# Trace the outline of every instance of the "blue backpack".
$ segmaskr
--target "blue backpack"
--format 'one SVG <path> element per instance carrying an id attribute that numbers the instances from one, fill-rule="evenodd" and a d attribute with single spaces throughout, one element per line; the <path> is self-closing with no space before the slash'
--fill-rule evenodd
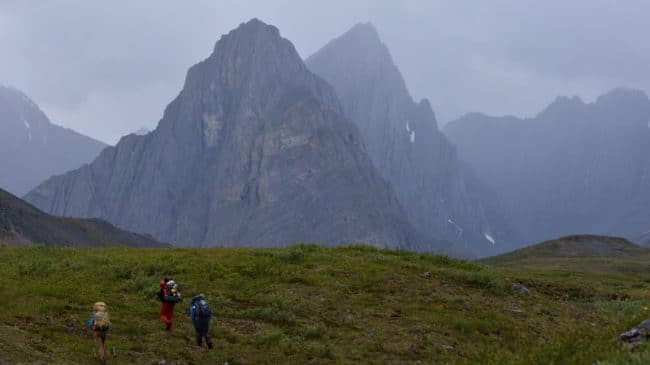
<path id="1" fill-rule="evenodd" d="M 211 317 L 212 313 L 212 311 L 210 307 L 205 299 L 201 299 L 195 302 L 196 309 L 196 313 L 199 318 L 207 318 Z"/>

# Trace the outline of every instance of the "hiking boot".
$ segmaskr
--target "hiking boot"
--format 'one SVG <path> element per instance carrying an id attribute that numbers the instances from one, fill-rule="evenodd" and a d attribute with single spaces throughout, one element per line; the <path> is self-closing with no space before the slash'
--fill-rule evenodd
<path id="1" fill-rule="evenodd" d="M 172 325 L 173 324 L 170 323 L 166 324 L 166 331 L 170 331 L 170 333 L 172 329 Z"/>
<path id="2" fill-rule="evenodd" d="M 213 344 L 212 343 L 208 343 L 208 345 L 207 343 L 208 349 L 213 349 Z"/>

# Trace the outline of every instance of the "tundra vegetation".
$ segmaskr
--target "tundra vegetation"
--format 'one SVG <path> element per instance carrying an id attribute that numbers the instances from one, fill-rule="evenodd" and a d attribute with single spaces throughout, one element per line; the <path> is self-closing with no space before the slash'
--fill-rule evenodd
<path id="1" fill-rule="evenodd" d="M 359 245 L 327 249 L 312 245 L 299 245 L 286 248 L 264 249 L 225 248 L 205 249 L 58 248 L 38 246 L 19 248 L 0 247 L 0 363 L 22 363 L 89 364 L 96 356 L 92 336 L 82 327 L 94 301 L 107 301 L 114 326 L 107 342 L 108 359 L 113 363 L 167 363 L 188 364 L 329 363 L 370 363 L 533 364 L 642 364 L 650 360 L 650 350 L 646 345 L 630 353 L 619 344 L 618 334 L 650 316 L 648 309 L 650 281 L 649 253 L 620 257 L 556 258 L 494 259 L 473 263 L 441 256 L 377 249 Z M 194 334 L 187 312 L 189 299 L 177 306 L 176 332 L 166 333 L 158 318 L 157 283 L 165 274 L 175 278 L 187 298 L 201 291 L 208 298 L 215 313 L 212 331 L 216 349 L 211 352 L 194 346 Z M 514 283 L 528 287 L 529 294 L 519 294 L 511 289 Z"/>

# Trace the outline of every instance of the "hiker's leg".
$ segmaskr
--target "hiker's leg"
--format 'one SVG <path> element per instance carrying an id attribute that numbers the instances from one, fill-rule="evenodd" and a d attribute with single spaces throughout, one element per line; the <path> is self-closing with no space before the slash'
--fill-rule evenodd
<path id="1" fill-rule="evenodd" d="M 102 349 L 103 356 L 102 365 L 105 365 L 106 363 L 105 347 L 105 343 L 107 334 L 105 333 L 103 333 L 101 337 Z"/>
<path id="2" fill-rule="evenodd" d="M 164 302 L 161 307 L 160 314 L 161 319 L 166 325 L 166 330 L 171 331 L 172 331 L 173 310 L 174 306 L 170 303 Z"/>
<path id="3" fill-rule="evenodd" d="M 160 318 L 162 322 L 166 324 L 168 323 L 167 312 L 167 308 L 166 303 L 162 303 L 161 305 L 160 312 Z"/>
<path id="4" fill-rule="evenodd" d="M 169 322 L 168 323 L 168 329 L 171 333 L 173 330 L 173 320 L 174 310 L 174 306 L 172 303 L 169 307 L 168 315 L 167 317 Z"/>
<path id="5" fill-rule="evenodd" d="M 212 349 L 213 345 L 211 338 L 209 334 L 209 327 L 207 327 L 204 332 L 203 335 L 205 338 L 206 343 L 209 349 Z"/>
<path id="6" fill-rule="evenodd" d="M 201 330 L 197 328 L 196 329 L 196 343 L 200 348 L 202 345 L 202 340 L 203 334 Z"/>
<path id="7" fill-rule="evenodd" d="M 100 334 L 96 332 L 94 333 L 98 346 L 98 357 L 101 364 L 105 364 L 105 347 L 104 345 L 105 337 Z"/>
<path id="8" fill-rule="evenodd" d="M 197 330 L 199 330 L 201 334 L 202 338 L 204 338 L 208 348 L 212 348 L 212 342 L 209 335 L 209 319 L 200 318 L 199 321 L 199 326 L 197 326 Z"/>

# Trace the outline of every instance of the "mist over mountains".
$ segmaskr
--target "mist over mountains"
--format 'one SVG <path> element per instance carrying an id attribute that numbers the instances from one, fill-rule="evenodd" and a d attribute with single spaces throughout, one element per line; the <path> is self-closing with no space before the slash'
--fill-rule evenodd
<path id="1" fill-rule="evenodd" d="M 0 186 L 16 195 L 22 195 L 52 175 L 60 174 L 76 168 L 85 163 L 92 161 L 106 145 L 103 143 L 68 129 L 52 124 L 48 118 L 30 98 L 16 88 L 0 86 Z"/>
<path id="2" fill-rule="evenodd" d="M 388 248 L 439 252 L 461 256 L 489 256 L 548 239 L 574 234 L 620 235 L 640 243 L 648 241 L 650 206 L 650 125 L 650 102 L 644 92 L 621 88 L 610 91 L 591 103 L 574 98 L 559 97 L 534 118 L 494 117 L 472 112 L 439 130 L 434 112 L 428 100 L 414 101 L 390 53 L 371 23 L 358 24 L 303 61 L 290 41 L 281 37 L 278 29 L 255 18 L 220 38 L 210 56 L 189 69 L 182 92 L 168 105 L 155 131 L 140 128 L 112 147 L 53 125 L 28 97 L 13 88 L 0 88 L 0 103 L 5 167 L 0 185 L 19 195 L 42 181 L 24 199 L 50 214 L 68 217 L 101 218 L 129 231 L 149 234 L 161 241 L 190 246 L 282 246 L 301 241 L 330 245 L 361 242 Z"/>
<path id="3" fill-rule="evenodd" d="M 0 2 L 0 82 L 21 87 L 0 87 L 0 364 L 458 364 L 650 364 L 650 111 L 647 34 L 646 6 L 579 0 L 575 3 L 407 1 L 218 2 L 207 0 L 182 2 Z M 51 122 L 48 118 L 106 141 L 109 146 Z"/>
<path id="4" fill-rule="evenodd" d="M 602 95 L 593 103 L 586 104 L 579 98 L 559 97 L 534 118 L 492 117 L 476 113 L 467 115 L 445 126 L 445 132 L 458 147 L 459 155 L 476 170 L 479 176 L 495 190 L 504 204 L 506 218 L 522 231 L 527 244 L 573 233 L 585 233 L 615 235 L 636 239 L 650 227 L 650 101 L 643 91 L 619 88 Z"/>
<path id="5" fill-rule="evenodd" d="M 458 159 L 455 149 L 448 140 L 438 129 L 437 122 L 428 100 L 414 101 L 408 91 L 401 74 L 393 62 L 390 53 L 371 23 L 357 25 L 343 35 L 329 43 L 307 59 L 306 64 L 333 86 L 341 100 L 345 115 L 356 123 L 373 162 L 382 174 L 393 186 L 407 213 L 409 220 L 420 230 L 430 235 L 461 243 L 473 251 L 482 254 L 501 252 L 511 245 L 515 237 L 499 213 L 487 204 L 491 194 Z"/>

